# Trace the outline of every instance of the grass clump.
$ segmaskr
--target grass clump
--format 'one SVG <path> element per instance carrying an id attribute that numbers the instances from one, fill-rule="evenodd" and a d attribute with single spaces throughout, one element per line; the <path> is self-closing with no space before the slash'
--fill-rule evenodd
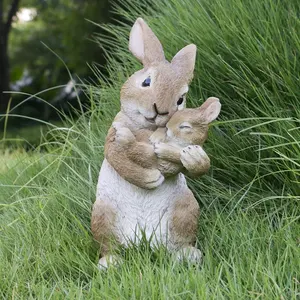
<path id="1" fill-rule="evenodd" d="M 111 38 L 98 37 L 99 43 L 105 47 L 109 62 L 108 67 L 109 79 L 99 78 L 98 85 L 86 88 L 92 103 L 91 110 L 66 126 L 55 126 L 48 134 L 57 138 L 44 145 L 49 151 L 42 155 L 36 154 L 0 171 L 0 294 L 3 298 L 126 299 L 297 299 L 299 295 L 300 244 L 299 199 L 299 119 L 300 104 L 297 99 L 300 68 L 299 61 L 300 45 L 298 36 L 300 3 L 296 1 L 247 1 L 219 0 L 187 1 L 169 0 L 150 5 L 143 1 L 133 1 L 128 4 L 130 13 L 118 6 L 117 10 L 128 24 L 138 16 L 144 17 L 162 41 L 168 58 L 188 43 L 194 42 L 199 47 L 195 76 L 188 98 L 189 106 L 198 106 L 207 96 L 218 96 L 223 104 L 221 118 L 214 126 L 205 148 L 213 162 L 210 174 L 198 180 L 190 180 L 189 184 L 201 205 L 202 213 L 199 223 L 199 246 L 205 254 L 203 268 L 196 269 L 175 264 L 163 251 L 155 254 L 156 261 L 149 249 L 134 248 L 125 255 L 124 264 L 117 268 L 102 273 L 97 270 L 98 251 L 92 240 L 89 224 L 92 204 L 94 200 L 98 173 L 103 157 L 103 148 L 106 132 L 119 108 L 119 89 L 128 76 L 139 67 L 127 50 L 129 26 L 107 26 Z M 109 50 L 114 45 L 114 52 Z"/>

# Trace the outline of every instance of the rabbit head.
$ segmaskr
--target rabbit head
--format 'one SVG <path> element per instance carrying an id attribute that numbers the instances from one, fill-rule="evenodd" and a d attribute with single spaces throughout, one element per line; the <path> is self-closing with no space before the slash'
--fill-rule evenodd
<path id="1" fill-rule="evenodd" d="M 185 47 L 178 52 L 170 62 L 166 61 L 161 43 L 143 19 L 138 18 L 132 28 L 129 41 L 129 49 L 133 54 L 143 65 L 143 69 L 136 72 L 126 81 L 121 90 L 121 110 L 136 124 L 137 128 L 149 128 L 164 127 L 171 117 L 176 111 L 184 108 L 185 104 L 185 96 L 188 90 L 188 85 L 193 76 L 196 54 L 196 46 L 192 44 Z"/>
<path id="2" fill-rule="evenodd" d="M 194 109 L 186 109 L 179 111 L 175 113 L 167 124 L 167 140 L 178 144 L 183 147 L 190 145 L 201 145 L 201 147 L 207 138 L 208 134 L 209 123 L 216 119 L 220 113 L 221 105 L 218 98 L 210 97 L 198 108 Z"/>

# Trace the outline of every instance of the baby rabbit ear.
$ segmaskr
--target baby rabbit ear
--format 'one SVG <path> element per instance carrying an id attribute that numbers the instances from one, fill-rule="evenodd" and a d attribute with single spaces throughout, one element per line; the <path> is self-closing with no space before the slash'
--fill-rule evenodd
<path id="1" fill-rule="evenodd" d="M 142 62 L 145 67 L 154 62 L 164 61 L 165 58 L 162 46 L 160 42 L 156 36 L 150 28 L 145 22 L 142 18 L 138 18 L 135 22 L 132 28 L 130 33 L 129 44 L 129 49 L 138 60 Z"/>
<path id="2" fill-rule="evenodd" d="M 196 56 L 196 52 L 197 50 L 196 45 L 192 44 L 190 44 L 180 50 L 174 57 L 171 62 L 172 67 L 176 70 L 179 75 L 183 77 L 188 79 L 188 81 L 192 79 L 195 65 Z"/>
<path id="3" fill-rule="evenodd" d="M 201 113 L 201 118 L 204 119 L 207 124 L 215 120 L 218 116 L 220 112 L 221 108 L 221 104 L 218 98 L 212 97 L 210 97 L 201 105 L 199 109 Z"/>

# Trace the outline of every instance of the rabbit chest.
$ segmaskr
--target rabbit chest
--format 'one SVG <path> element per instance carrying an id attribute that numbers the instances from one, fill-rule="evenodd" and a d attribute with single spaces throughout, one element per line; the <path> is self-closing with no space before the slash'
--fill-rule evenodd
<path id="1" fill-rule="evenodd" d="M 129 241 L 138 242 L 143 234 L 153 243 L 157 244 L 161 243 L 166 245 L 172 247 L 168 238 L 170 222 L 172 217 L 172 212 L 176 199 L 183 197 L 188 189 L 184 175 L 180 174 L 171 178 L 166 179 L 161 186 L 152 190 L 146 190 L 133 185 L 122 178 L 111 166 L 105 159 L 102 165 L 99 176 L 97 188 L 97 197 L 96 201 L 102 201 L 112 207 L 116 214 L 116 217 L 113 224 L 120 243 L 127 245 Z"/>

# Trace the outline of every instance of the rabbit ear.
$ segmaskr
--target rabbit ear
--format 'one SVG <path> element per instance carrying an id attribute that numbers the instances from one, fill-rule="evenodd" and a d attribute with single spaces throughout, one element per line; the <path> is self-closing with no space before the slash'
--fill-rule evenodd
<path id="1" fill-rule="evenodd" d="M 138 18 L 135 22 L 131 30 L 130 34 L 129 45 L 129 49 L 138 60 L 142 62 L 145 67 L 154 62 L 164 61 L 165 58 L 162 46 L 160 42 L 156 36 L 150 28 L 145 22 L 142 18 Z"/>
<path id="2" fill-rule="evenodd" d="M 221 109 L 221 105 L 219 99 L 214 97 L 210 97 L 200 106 L 199 111 L 201 114 L 201 119 L 204 119 L 207 124 L 211 122 L 217 118 L 219 114 Z"/>
<path id="3" fill-rule="evenodd" d="M 194 44 L 190 44 L 180 50 L 174 57 L 171 62 L 171 64 L 176 71 L 182 76 L 190 80 L 192 79 L 195 64 L 196 56 L 196 52 L 197 48 Z"/>

